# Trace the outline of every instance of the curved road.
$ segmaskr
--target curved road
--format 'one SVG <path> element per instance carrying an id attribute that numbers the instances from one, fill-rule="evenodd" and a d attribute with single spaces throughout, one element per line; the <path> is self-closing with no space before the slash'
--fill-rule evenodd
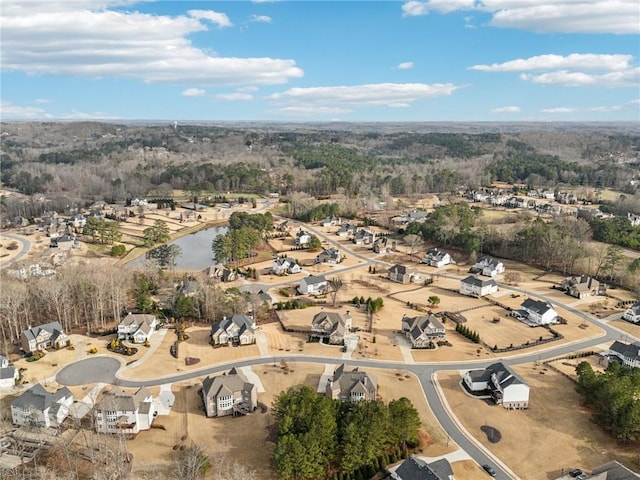
<path id="1" fill-rule="evenodd" d="M 31 246 L 31 242 L 27 239 L 20 237 L 18 237 L 8 233 L 1 233 L 0 237 L 4 237 L 21 243 L 21 251 L 17 255 L 10 259 L 5 261 L 0 262 L 0 266 L 5 266 L 10 264 L 20 259 L 30 250 Z"/>
<path id="2" fill-rule="evenodd" d="M 496 471 L 496 479 L 517 479 L 518 477 L 492 453 L 487 450 L 475 439 L 461 430 L 454 416 L 447 409 L 445 399 L 441 397 L 437 380 L 437 371 L 479 369 L 496 362 L 496 359 L 452 362 L 429 362 L 410 364 L 389 361 L 344 359 L 313 356 L 286 355 L 247 359 L 209 366 L 199 370 L 148 380 L 132 380 L 119 378 L 116 371 L 112 383 L 125 387 L 153 386 L 184 381 L 197 377 L 226 371 L 233 366 L 238 367 L 266 364 L 283 361 L 329 364 L 346 364 L 352 366 L 405 370 L 415 374 L 421 385 L 427 402 L 446 434 L 475 460 L 479 465 L 490 464 Z M 501 360 L 508 365 L 515 365 L 549 359 L 592 347 L 599 344 L 617 339 L 624 335 L 631 336 L 585 313 L 561 303 L 535 291 L 534 296 L 569 311 L 588 323 L 599 326 L 605 333 L 597 337 L 558 346 L 553 345 L 533 353 L 516 354 Z M 313 227 L 304 224 L 304 228 L 331 244 L 362 260 L 365 265 L 375 264 L 383 266 L 390 266 L 388 262 L 376 260 L 355 251 Z M 276 288 L 292 282 L 285 282 L 275 285 L 264 285 L 252 284 L 249 289 L 257 291 L 261 288 Z M 501 289 L 526 294 L 532 293 L 520 288 L 500 284 Z M 335 269 L 335 273 L 363 267 L 362 263 L 354 266 Z M 434 276 L 460 280 L 458 276 L 434 273 Z M 59 378 L 60 384 L 68 375 L 69 371 L 66 366 L 60 373 L 68 371 Z M 70 366 L 81 365 L 82 361 Z"/>

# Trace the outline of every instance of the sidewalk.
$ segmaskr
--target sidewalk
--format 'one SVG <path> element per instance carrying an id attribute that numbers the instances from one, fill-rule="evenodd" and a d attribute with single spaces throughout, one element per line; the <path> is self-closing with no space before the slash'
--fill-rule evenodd
<path id="1" fill-rule="evenodd" d="M 167 333 L 169 329 L 159 329 L 155 334 L 151 336 L 150 342 L 150 346 L 147 350 L 145 354 L 140 358 L 131 364 L 122 368 L 119 373 L 138 367 L 151 357 L 158 348 L 159 348 L 163 341 L 164 337 Z M 140 348 L 145 348 L 143 347 L 137 347 Z"/>

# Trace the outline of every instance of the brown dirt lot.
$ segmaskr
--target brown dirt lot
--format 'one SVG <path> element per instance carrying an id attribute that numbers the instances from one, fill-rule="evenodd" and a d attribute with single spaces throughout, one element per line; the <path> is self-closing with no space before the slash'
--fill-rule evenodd
<path id="1" fill-rule="evenodd" d="M 531 385 L 530 408 L 524 411 L 510 411 L 467 396 L 459 385 L 462 376 L 457 372 L 440 373 L 439 378 L 446 397 L 455 414 L 468 431 L 487 448 L 494 453 L 524 480 L 554 479 L 560 476 L 561 469 L 578 467 L 586 470 L 615 459 L 632 467 L 640 444 L 620 446 L 603 430 L 591 422 L 589 412 L 584 408 L 571 380 L 549 369 L 529 364 L 514 369 Z M 485 424 L 493 426 L 501 432 L 503 441 L 492 445 L 480 429 Z"/>
<path id="2" fill-rule="evenodd" d="M 637 338 L 640 338 L 640 324 L 633 324 L 629 322 L 622 320 L 614 320 L 610 322 L 610 325 L 621 330 L 630 334 Z"/>

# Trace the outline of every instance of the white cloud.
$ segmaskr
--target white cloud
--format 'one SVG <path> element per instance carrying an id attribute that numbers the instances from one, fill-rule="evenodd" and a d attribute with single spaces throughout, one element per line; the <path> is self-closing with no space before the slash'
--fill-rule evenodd
<path id="1" fill-rule="evenodd" d="M 635 99 L 633 100 L 632 100 L 628 103 L 633 104 L 640 104 L 640 99 Z"/>
<path id="2" fill-rule="evenodd" d="M 244 87 L 241 87 L 235 90 L 238 92 L 255 92 L 259 90 L 258 87 L 252 86 L 248 86 Z"/>
<path id="3" fill-rule="evenodd" d="M 272 23 L 272 18 L 268 16 L 264 15 L 251 15 L 249 18 L 248 22 L 265 23 Z"/>
<path id="4" fill-rule="evenodd" d="M 350 113 L 353 110 L 349 109 L 336 107 L 308 106 L 291 106 L 277 109 L 269 110 L 268 113 L 271 113 L 285 115 L 303 116 L 322 115 L 330 115 Z"/>
<path id="5" fill-rule="evenodd" d="M 216 25 L 221 28 L 227 27 L 231 27 L 232 23 L 226 14 L 209 10 L 188 10 L 188 15 L 194 18 L 199 19 L 209 20 Z"/>
<path id="6" fill-rule="evenodd" d="M 520 107 L 516 106 L 506 106 L 504 107 L 500 107 L 492 109 L 491 112 L 494 113 L 498 114 L 503 113 L 517 113 L 521 111 Z"/>
<path id="7" fill-rule="evenodd" d="M 589 108 L 588 111 L 595 112 L 614 112 L 623 110 L 623 107 L 618 105 L 613 105 L 615 106 L 602 106 Z"/>
<path id="8" fill-rule="evenodd" d="M 275 0 L 252 0 L 252 3 L 256 4 L 269 3 L 274 3 L 277 1 Z"/>
<path id="9" fill-rule="evenodd" d="M 51 103 L 51 100 L 49 99 L 41 98 L 37 98 L 39 99 L 35 99 L 34 102 L 36 104 L 44 104 Z"/>
<path id="10" fill-rule="evenodd" d="M 543 109 L 540 111 L 541 113 L 556 114 L 564 114 L 576 112 L 578 110 L 575 108 L 561 107 L 557 107 L 555 108 L 551 108 Z"/>
<path id="11" fill-rule="evenodd" d="M 207 92 L 203 89 L 195 88 L 187 88 L 189 89 L 185 89 L 182 93 L 183 96 L 187 96 L 191 97 L 200 96 L 204 95 Z"/>
<path id="12" fill-rule="evenodd" d="M 323 104 L 327 106 L 396 106 L 400 104 L 409 104 L 420 99 L 445 96 L 451 95 L 454 91 L 460 87 L 450 83 L 440 84 L 406 83 L 401 84 L 387 83 L 361 85 L 299 88 L 292 88 L 283 92 L 273 94 L 267 98 L 277 104 L 288 103 L 297 103 L 305 105 L 314 104 L 312 105 Z"/>
<path id="13" fill-rule="evenodd" d="M 640 68 L 635 68 L 622 72 L 611 72 L 604 74 L 590 74 L 582 72 L 571 72 L 565 71 L 551 72 L 537 75 L 521 74 L 522 80 L 529 80 L 535 83 L 547 85 L 557 85 L 573 87 L 584 86 L 611 87 L 631 87 L 639 85 Z"/>
<path id="14" fill-rule="evenodd" d="M 633 59 L 633 55 L 615 54 L 572 54 L 565 56 L 552 54 L 529 57 L 525 59 L 518 59 L 509 61 L 502 63 L 496 63 L 489 65 L 475 65 L 468 68 L 471 70 L 476 70 L 488 72 L 508 72 L 539 71 L 563 69 L 579 69 L 583 71 L 617 71 L 629 69 L 629 64 Z"/>
<path id="15" fill-rule="evenodd" d="M 447 13 L 459 10 L 474 10 L 493 15 L 489 25 L 505 28 L 515 28 L 540 32 L 637 34 L 640 30 L 640 11 L 636 0 L 438 0 L 408 1 L 402 5 L 403 16 L 416 16 L 425 15 L 432 11 L 443 13 Z"/>
<path id="16" fill-rule="evenodd" d="M 228 93 L 216 94 L 213 98 L 217 100 L 226 101 L 245 101 L 253 99 L 253 95 L 248 93 L 236 92 L 234 93 Z"/>
<path id="17" fill-rule="evenodd" d="M 43 109 L 38 107 L 28 106 L 19 106 L 7 101 L 0 101 L 0 117 L 7 119 L 27 119 L 50 118 L 52 116 Z"/>
<path id="18" fill-rule="evenodd" d="M 396 68 L 399 69 L 411 69 L 414 67 L 414 63 L 412 62 L 403 62 L 399 64 L 398 64 Z"/>
<path id="19" fill-rule="evenodd" d="M 188 37 L 194 33 L 208 30 L 209 20 L 224 26 L 225 20 L 209 11 L 199 10 L 196 16 L 172 16 L 108 10 L 114 2 L 95 2 L 75 0 L 52 2 L 5 0 L 2 9 L 2 44 L 0 63 L 4 71 L 18 71 L 31 74 L 134 78 L 151 83 L 187 83 L 202 85 L 281 84 L 304 75 L 292 59 L 226 57 L 215 55 L 193 46 Z"/>

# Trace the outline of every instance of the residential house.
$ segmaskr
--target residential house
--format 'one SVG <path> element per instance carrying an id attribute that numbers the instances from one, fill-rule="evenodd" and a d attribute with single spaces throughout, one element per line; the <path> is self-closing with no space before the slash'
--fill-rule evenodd
<path id="1" fill-rule="evenodd" d="M 311 239 L 311 235 L 303 230 L 299 230 L 296 235 L 295 241 L 295 245 L 301 247 L 306 247 L 308 243 L 309 243 Z"/>
<path id="2" fill-rule="evenodd" d="M 94 414 L 96 433 L 113 433 L 136 434 L 141 431 L 150 429 L 155 417 L 155 408 L 152 395 L 146 388 L 142 387 L 133 394 L 120 389 L 115 389 L 104 394 L 95 407 Z"/>
<path id="3" fill-rule="evenodd" d="M 526 299 L 521 305 L 520 309 L 512 312 L 512 315 L 528 324 L 532 326 L 548 325 L 557 322 L 558 314 L 548 302 L 539 301 L 531 299 Z"/>
<path id="4" fill-rule="evenodd" d="M 268 308 L 271 309 L 275 303 L 273 297 L 267 293 L 263 290 L 260 290 L 257 294 L 258 299 L 262 302 L 263 305 L 267 305 Z"/>
<path id="5" fill-rule="evenodd" d="M 334 265 L 341 263 L 343 259 L 343 257 L 341 253 L 338 249 L 334 248 L 329 248 L 324 250 L 319 254 L 318 254 L 314 260 L 314 264 L 325 263 L 329 264 Z"/>
<path id="6" fill-rule="evenodd" d="M 604 295 L 606 291 L 605 285 L 602 284 L 597 280 L 589 276 L 584 275 L 580 276 L 575 276 L 569 277 L 563 280 L 560 288 L 565 291 L 568 295 L 581 299 L 591 296 Z"/>
<path id="7" fill-rule="evenodd" d="M 367 245 L 371 244 L 375 242 L 376 236 L 374 232 L 370 230 L 366 229 L 358 229 L 353 236 L 352 241 L 355 245 Z"/>
<path id="8" fill-rule="evenodd" d="M 69 233 L 59 236 L 51 236 L 49 248 L 57 248 L 63 251 L 68 251 L 75 247 L 78 248 L 78 243 L 75 234 L 67 234 Z"/>
<path id="9" fill-rule="evenodd" d="M 587 477 L 587 480 L 640 480 L 640 475 L 617 461 L 614 460 L 603 465 L 601 465 L 593 469 L 591 475 Z"/>
<path id="10" fill-rule="evenodd" d="M 144 343 L 150 339 L 156 329 L 157 323 L 157 319 L 154 315 L 146 314 L 132 314 L 130 311 L 127 316 L 120 322 L 117 328 L 118 339 L 131 341 L 140 344 Z"/>
<path id="11" fill-rule="evenodd" d="M 64 332 L 59 322 L 53 322 L 35 327 L 22 332 L 20 339 L 21 348 L 26 353 L 31 353 L 37 350 L 43 350 L 49 348 L 53 348 L 57 349 L 68 345 L 70 341 Z"/>
<path id="12" fill-rule="evenodd" d="M 333 376 L 330 377 L 326 386 L 326 395 L 334 399 L 338 399 L 342 401 L 349 401 L 353 402 L 362 401 L 372 401 L 376 399 L 377 393 L 377 379 L 372 375 L 360 370 L 356 367 L 349 371 L 346 370 L 345 364 L 341 364 L 334 372 Z"/>
<path id="13" fill-rule="evenodd" d="M 281 232 L 285 232 L 289 231 L 290 227 L 290 225 L 289 220 L 286 220 L 280 223 L 275 227 L 276 231 Z"/>
<path id="14" fill-rule="evenodd" d="M 277 275 L 283 275 L 300 273 L 302 269 L 295 258 L 287 257 L 279 257 L 274 260 L 272 267 L 272 272 Z"/>
<path id="15" fill-rule="evenodd" d="M 496 404 L 500 404 L 507 409 L 524 409 L 528 408 L 530 388 L 523 379 L 510 368 L 501 362 L 497 362 L 482 370 L 470 370 L 465 373 L 463 379 L 465 386 L 472 392 L 477 393 L 486 391 L 491 395 Z"/>
<path id="16" fill-rule="evenodd" d="M 240 415 L 252 412 L 257 408 L 257 389 L 255 384 L 249 382 L 245 376 L 234 367 L 227 373 L 214 377 L 208 377 L 203 380 L 202 394 L 206 415 L 208 417 L 218 417 L 230 415 Z"/>
<path id="17" fill-rule="evenodd" d="M 320 341 L 333 345 L 343 345 L 345 336 L 350 332 L 352 322 L 350 312 L 347 311 L 344 316 L 337 312 L 333 312 L 321 311 L 313 317 L 312 322 L 310 338 L 316 338 Z"/>
<path id="18" fill-rule="evenodd" d="M 237 279 L 237 271 L 228 268 L 222 264 L 213 264 L 209 269 L 209 277 L 224 282 L 229 282 L 233 281 Z"/>
<path id="19" fill-rule="evenodd" d="M 445 329 L 442 323 L 432 314 L 425 316 L 408 317 L 405 314 L 402 319 L 402 331 L 406 337 L 410 340 L 412 347 L 416 349 L 429 348 L 435 348 L 437 341 L 444 340 L 445 336 Z"/>
<path id="20" fill-rule="evenodd" d="M 637 215 L 630 212 L 628 212 L 627 217 L 628 215 L 628 219 L 633 227 L 635 227 L 640 226 L 640 214 Z"/>
<path id="21" fill-rule="evenodd" d="M 452 467 L 448 461 L 444 458 L 431 463 L 425 461 L 412 455 L 411 455 L 386 476 L 383 480 L 454 480 Z"/>
<path id="22" fill-rule="evenodd" d="M 19 377 L 19 372 L 17 368 L 10 366 L 7 358 L 1 355 L 0 356 L 0 388 L 6 388 L 15 386 L 17 381 Z"/>
<path id="23" fill-rule="evenodd" d="M 255 343 L 255 330 L 256 326 L 254 318 L 250 316 L 239 314 L 235 314 L 230 317 L 223 317 L 223 320 L 212 323 L 211 338 L 213 345 L 247 345 Z"/>
<path id="24" fill-rule="evenodd" d="M 626 310 L 623 314 L 622 318 L 627 321 L 632 323 L 636 323 L 640 324 L 640 301 L 632 305 L 632 307 Z"/>
<path id="25" fill-rule="evenodd" d="M 617 341 L 615 341 L 609 348 L 608 355 L 616 357 L 620 360 L 623 365 L 630 367 L 640 368 L 640 342 L 636 342 L 631 344 L 627 344 Z"/>
<path id="26" fill-rule="evenodd" d="M 73 215 L 75 216 L 70 217 L 68 221 L 68 225 L 72 227 L 77 229 L 79 228 L 83 228 L 86 224 L 86 218 L 84 215 L 80 214 Z"/>
<path id="27" fill-rule="evenodd" d="M 437 248 L 431 248 L 426 251 L 425 255 L 421 261 L 422 264 L 426 264 L 432 267 L 440 268 L 446 265 L 453 263 L 452 256 L 451 258 L 450 254 L 442 251 Z"/>
<path id="28" fill-rule="evenodd" d="M 133 198 L 135 199 L 131 200 L 131 206 L 136 207 L 144 207 L 148 205 L 148 201 L 147 200 L 143 198 L 144 199 Z"/>
<path id="29" fill-rule="evenodd" d="M 339 226 L 342 224 L 342 220 L 340 217 L 334 216 L 329 216 L 325 218 L 324 218 L 321 223 L 323 227 Z"/>
<path id="30" fill-rule="evenodd" d="M 50 393 L 37 383 L 14 400 L 11 404 L 12 423 L 17 426 L 28 425 L 44 427 L 57 427 L 65 420 L 69 413 L 69 409 L 73 403 L 74 399 L 71 392 L 66 386 L 59 389 L 54 393 Z"/>
<path id="31" fill-rule="evenodd" d="M 492 257 L 484 255 L 478 258 L 475 264 L 470 270 L 471 273 L 479 273 L 485 276 L 494 277 L 504 272 L 505 268 L 502 262 Z"/>
<path id="32" fill-rule="evenodd" d="M 317 276 L 311 275 L 299 281 L 298 291 L 300 294 L 315 295 L 321 295 L 327 293 L 328 289 L 328 282 L 324 276 Z"/>
<path id="33" fill-rule="evenodd" d="M 348 224 L 345 224 L 341 225 L 340 229 L 336 232 L 336 235 L 342 238 L 352 238 L 355 234 L 359 228 L 355 225 L 346 223 Z"/>
<path id="34" fill-rule="evenodd" d="M 498 285 L 494 279 L 492 278 L 485 280 L 479 278 L 475 276 L 469 276 L 460 281 L 460 287 L 459 294 L 475 297 L 481 297 L 498 292 Z"/>
<path id="35" fill-rule="evenodd" d="M 421 281 L 421 277 L 420 273 L 414 270 L 410 269 L 403 265 L 397 264 L 392 267 L 388 269 L 388 279 L 397 283 L 406 284 L 412 282 L 417 283 Z"/>

